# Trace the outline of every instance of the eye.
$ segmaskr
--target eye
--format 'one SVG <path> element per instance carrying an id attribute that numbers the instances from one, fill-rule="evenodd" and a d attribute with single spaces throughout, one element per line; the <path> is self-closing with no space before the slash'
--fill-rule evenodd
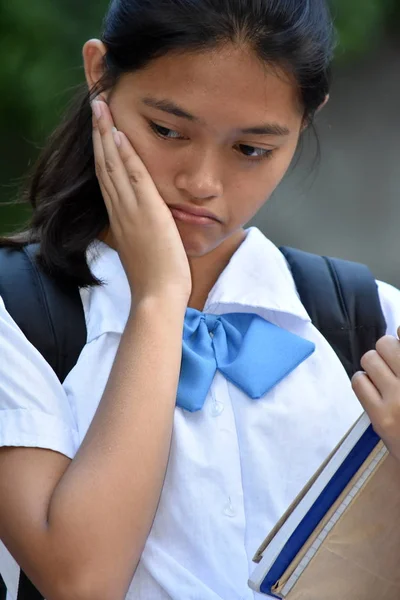
<path id="1" fill-rule="evenodd" d="M 271 149 L 267 149 L 258 147 L 254 147 L 249 145 L 243 144 L 239 144 L 237 147 L 241 153 L 247 158 L 255 160 L 261 160 L 270 157 L 274 151 Z"/>
<path id="2" fill-rule="evenodd" d="M 186 139 L 178 133 L 178 132 L 163 126 L 157 124 L 153 122 L 149 122 L 150 126 L 153 131 L 160 137 L 164 139 Z"/>

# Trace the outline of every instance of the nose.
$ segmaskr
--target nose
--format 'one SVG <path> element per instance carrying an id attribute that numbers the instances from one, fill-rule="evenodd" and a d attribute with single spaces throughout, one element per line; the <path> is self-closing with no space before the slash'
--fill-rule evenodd
<path id="1" fill-rule="evenodd" d="M 193 200 L 206 200 L 221 196 L 223 192 L 223 187 L 220 169 L 216 155 L 210 152 L 205 152 L 201 153 L 198 151 L 192 154 L 182 165 L 176 177 L 175 186 L 182 191 Z"/>

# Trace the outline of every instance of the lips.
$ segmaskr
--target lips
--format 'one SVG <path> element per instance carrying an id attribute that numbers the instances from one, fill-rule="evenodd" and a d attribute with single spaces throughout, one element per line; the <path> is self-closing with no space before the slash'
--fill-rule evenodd
<path id="1" fill-rule="evenodd" d="M 200 225 L 214 225 L 217 223 L 221 223 L 221 220 L 212 213 L 204 209 L 191 206 L 183 205 L 170 205 L 169 208 L 174 218 L 180 221 Z"/>

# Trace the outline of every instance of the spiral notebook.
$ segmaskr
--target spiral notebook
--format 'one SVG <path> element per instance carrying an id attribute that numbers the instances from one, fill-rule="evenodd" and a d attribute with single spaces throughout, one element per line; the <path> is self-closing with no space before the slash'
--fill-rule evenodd
<path id="1" fill-rule="evenodd" d="M 363 414 L 354 426 L 303 490 L 258 550 L 253 560 L 258 563 L 248 583 L 252 589 L 264 593 L 266 597 L 297 600 L 400 600 L 400 463 L 393 458 L 374 431 L 366 414 Z"/>

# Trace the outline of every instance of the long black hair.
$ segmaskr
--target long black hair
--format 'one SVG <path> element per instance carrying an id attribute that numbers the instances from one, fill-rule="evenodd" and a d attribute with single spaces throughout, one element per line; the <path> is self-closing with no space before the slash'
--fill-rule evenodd
<path id="1" fill-rule="evenodd" d="M 296 78 L 303 105 L 305 119 L 310 123 L 329 91 L 330 83 L 330 67 L 334 43 L 334 32 L 326 0 L 113 0 L 106 15 L 101 39 L 108 50 L 104 58 L 104 75 L 91 91 L 84 85 L 74 99 L 61 124 L 52 134 L 28 178 L 24 196 L 34 210 L 28 230 L 11 237 L 1 239 L 0 244 L 17 246 L 36 241 L 41 244 L 40 261 L 43 267 L 56 278 L 65 278 L 82 287 L 98 284 L 87 263 L 87 248 L 108 226 L 108 216 L 95 172 L 92 138 L 92 116 L 90 103 L 98 94 L 111 89 L 123 74 L 141 69 L 153 60 L 171 52 L 204 51 L 217 48 L 226 43 L 245 43 L 265 63 L 282 67 Z"/>

